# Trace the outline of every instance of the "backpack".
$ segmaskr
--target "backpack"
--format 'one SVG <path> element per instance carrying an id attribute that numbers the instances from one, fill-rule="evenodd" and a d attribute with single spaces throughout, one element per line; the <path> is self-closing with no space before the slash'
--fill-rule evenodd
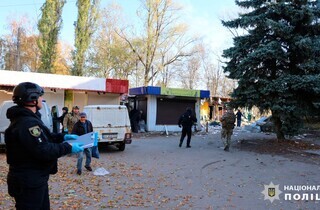
<path id="1" fill-rule="evenodd" d="M 228 113 L 225 113 L 224 117 L 223 115 L 222 127 L 229 129 L 233 129 L 235 125 L 234 126 L 235 121 L 235 117 L 236 118 L 234 114 L 230 112 L 226 112 Z"/>

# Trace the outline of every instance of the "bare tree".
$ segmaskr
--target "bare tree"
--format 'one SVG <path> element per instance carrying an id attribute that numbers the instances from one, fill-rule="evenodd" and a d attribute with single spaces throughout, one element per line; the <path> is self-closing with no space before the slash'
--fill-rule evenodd
<path id="1" fill-rule="evenodd" d="M 172 77 L 174 65 L 173 67 L 172 64 L 179 63 L 184 60 L 188 59 L 188 57 L 192 56 L 198 52 L 195 48 L 189 48 L 199 40 L 195 37 L 188 37 L 186 33 L 188 29 L 186 25 L 180 24 L 170 30 L 171 35 L 162 43 L 159 49 L 160 58 L 157 63 L 157 66 L 159 74 L 158 77 L 161 82 L 161 86 L 168 86 L 170 81 L 174 77 Z"/>
<path id="2" fill-rule="evenodd" d="M 72 50 L 72 46 L 67 43 L 59 42 L 58 42 L 56 51 L 57 53 L 57 57 L 54 63 L 53 64 L 53 70 L 56 74 L 69 75 L 70 73 L 71 66 L 72 60 L 71 54 Z"/>
<path id="3" fill-rule="evenodd" d="M 197 52 L 190 57 L 188 57 L 181 67 L 181 68 L 179 71 L 179 77 L 180 77 L 183 88 L 190 89 L 196 89 L 199 82 L 201 73 L 200 74 L 201 66 L 201 55 L 198 50 L 199 50 L 199 45 L 195 45 L 193 49 L 193 52 Z"/>
<path id="4" fill-rule="evenodd" d="M 237 86 L 237 81 L 235 80 L 230 79 L 225 76 L 223 76 L 221 80 L 221 82 L 219 88 L 220 88 L 219 91 L 221 96 L 224 97 L 230 97 L 230 95 Z"/>
<path id="5" fill-rule="evenodd" d="M 101 17 L 100 21 L 98 25 L 97 32 L 94 36 L 92 40 L 92 44 L 89 50 L 89 54 L 88 65 L 86 74 L 90 75 L 94 75 L 100 77 L 109 77 L 123 79 L 128 79 L 128 76 L 132 74 L 136 66 L 136 56 L 132 52 L 131 48 L 129 48 L 127 44 L 115 31 L 121 26 L 122 22 L 122 11 L 119 5 L 111 4 L 104 8 L 101 13 Z"/>
<path id="6" fill-rule="evenodd" d="M 180 57 L 190 56 L 190 52 L 188 52 L 188 46 L 195 41 L 192 39 L 186 39 L 185 37 L 186 27 L 178 22 L 178 14 L 181 9 L 175 5 L 171 0 L 143 0 L 141 9 L 138 13 L 144 23 L 144 34 L 138 38 L 131 38 L 126 34 L 125 30 L 119 31 L 118 33 L 128 44 L 143 67 L 144 71 L 144 85 L 147 85 L 156 78 L 159 73 L 167 70 L 167 66 L 179 60 Z"/>
<path id="7" fill-rule="evenodd" d="M 2 47 L 1 51 L 2 55 L 2 65 L 5 69 L 9 70 L 28 71 L 37 71 L 40 65 L 40 56 L 39 49 L 37 43 L 38 35 L 35 34 L 33 30 L 34 27 L 31 25 L 29 20 L 27 16 L 22 16 L 8 19 L 8 23 L 7 27 L 10 33 L 2 36 Z"/>
<path id="8" fill-rule="evenodd" d="M 34 31 L 36 24 L 35 22 L 32 26 L 32 22 L 25 16 L 12 19 L 9 19 L 7 27 L 10 33 L 2 36 L 1 62 L 2 68 L 9 70 L 29 71 L 34 72 L 38 72 L 41 65 L 41 53 L 38 46 L 39 35 Z M 56 52 L 56 59 L 52 67 L 52 71 L 59 74 L 69 74 L 71 59 L 70 57 L 71 47 L 66 44 L 58 42 Z"/>
<path id="9" fill-rule="evenodd" d="M 220 67 L 220 60 L 218 57 L 217 61 L 218 65 L 216 65 L 213 61 L 215 60 L 213 55 L 214 55 L 212 51 L 203 44 L 199 45 L 200 50 L 199 51 L 203 70 L 204 72 L 204 80 L 206 84 L 207 89 L 210 90 L 211 95 L 214 96 L 218 96 L 218 88 L 221 84 L 221 79 L 223 76 L 223 72 L 221 68 Z"/>

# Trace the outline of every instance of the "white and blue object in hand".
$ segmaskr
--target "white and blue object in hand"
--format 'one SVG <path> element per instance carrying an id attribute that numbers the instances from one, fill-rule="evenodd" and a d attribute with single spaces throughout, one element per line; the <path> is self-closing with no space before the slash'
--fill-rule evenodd
<path id="1" fill-rule="evenodd" d="M 72 147 L 72 153 L 78 153 L 83 151 L 84 149 L 82 146 L 84 145 L 81 143 L 69 143 Z"/>
<path id="2" fill-rule="evenodd" d="M 64 141 L 73 140 L 79 139 L 78 138 L 79 136 L 75 134 L 66 134 L 64 137 Z"/>
<path id="3" fill-rule="evenodd" d="M 95 134 L 95 132 L 91 132 L 80 136 L 78 136 L 78 138 L 74 140 L 67 140 L 65 141 L 71 144 L 74 143 L 80 143 L 82 144 L 82 148 L 86 148 L 93 147 L 96 143 L 97 145 L 98 139 Z"/>

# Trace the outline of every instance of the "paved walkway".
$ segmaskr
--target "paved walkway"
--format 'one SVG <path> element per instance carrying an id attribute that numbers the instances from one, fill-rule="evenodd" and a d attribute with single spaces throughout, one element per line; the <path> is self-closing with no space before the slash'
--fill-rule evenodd
<path id="1" fill-rule="evenodd" d="M 267 153 L 269 148 L 279 148 L 273 143 L 274 136 L 258 133 L 247 133 L 236 129 L 230 152 L 224 152 L 220 136 L 219 129 L 213 129 L 207 134 L 196 134 L 192 139 L 192 148 L 186 148 L 184 143 L 183 147 L 179 148 L 179 133 L 167 136 L 145 135 L 135 135 L 132 145 L 127 145 L 125 152 L 120 152 L 114 148 L 104 145 L 100 145 L 100 160 L 94 159 L 92 164 L 93 170 L 101 167 L 109 171 L 110 175 L 100 176 L 94 176 L 92 172 L 84 171 L 80 177 L 76 173 L 76 159 L 72 157 L 64 157 L 59 160 L 59 173 L 50 178 L 51 209 L 103 209 L 107 208 L 120 209 L 252 209 L 319 209 L 319 191 L 312 190 L 304 191 L 294 191 L 290 186 L 320 186 L 319 171 L 319 155 L 309 155 L 303 152 L 299 154 L 299 147 L 294 147 L 297 152 L 289 152 L 275 149 Z M 5 176 L 7 169 L 3 153 L 0 157 L 1 178 L 0 185 L 0 208 L 7 209 L 12 208 L 13 203 L 6 190 Z M 290 194 L 292 200 L 285 200 L 284 194 Z M 263 195 L 269 190 L 271 194 L 275 191 L 275 196 Z M 318 196 L 311 200 L 311 194 L 318 194 Z M 286 148 L 283 143 L 280 148 Z M 304 198 L 308 193 L 308 200 Z"/>

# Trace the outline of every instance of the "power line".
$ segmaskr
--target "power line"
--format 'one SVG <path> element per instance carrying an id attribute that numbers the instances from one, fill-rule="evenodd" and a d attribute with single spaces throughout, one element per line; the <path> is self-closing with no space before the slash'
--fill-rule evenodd
<path id="1" fill-rule="evenodd" d="M 16 4 L 4 5 L 0 5 L 0 8 L 11 7 L 27 6 L 31 6 L 42 5 L 46 2 L 45 1 L 42 3 L 35 3 L 21 4 Z M 73 3 L 77 1 L 75 0 L 73 1 L 68 1 L 65 3 Z"/>
<path id="2" fill-rule="evenodd" d="M 27 6 L 43 5 L 42 4 L 44 3 L 31 3 L 29 4 L 18 4 L 4 5 L 0 5 L 0 8 L 11 7 Z"/>

